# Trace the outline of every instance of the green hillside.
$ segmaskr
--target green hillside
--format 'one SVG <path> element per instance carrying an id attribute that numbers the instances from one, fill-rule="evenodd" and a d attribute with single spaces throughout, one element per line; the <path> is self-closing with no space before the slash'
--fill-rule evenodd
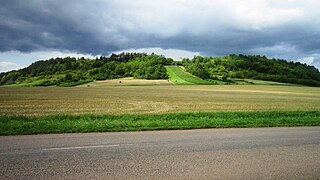
<path id="1" fill-rule="evenodd" d="M 38 61 L 23 69 L 0 73 L 0 86 L 4 85 L 17 86 L 73 86 L 97 80 L 105 80 L 129 77 L 133 77 L 137 79 L 146 79 L 150 80 L 163 79 L 167 79 L 170 75 L 170 81 L 179 85 L 236 84 L 261 84 L 284 85 L 290 85 L 294 84 L 320 87 L 320 72 L 316 67 L 298 62 L 288 61 L 280 59 L 268 59 L 267 57 L 258 55 L 232 55 L 221 57 L 206 57 L 196 56 L 192 59 L 184 59 L 181 61 L 175 61 L 171 58 L 167 58 L 161 55 L 140 53 L 123 53 L 119 54 L 113 54 L 108 57 L 101 56 L 94 59 L 76 58 L 72 57 L 58 58 L 54 58 Z"/>
<path id="2" fill-rule="evenodd" d="M 258 55 L 238 55 L 233 54 L 223 57 L 205 57 L 197 56 L 192 59 L 183 59 L 180 64 L 186 69 L 186 71 L 196 76 L 206 80 L 217 80 L 231 83 L 235 83 L 233 79 L 249 79 L 258 80 L 269 81 L 293 84 L 297 84 L 311 86 L 316 86 L 320 87 L 320 73 L 318 69 L 312 66 L 298 62 L 288 61 L 281 59 L 268 59 L 267 57 Z"/>
<path id="3" fill-rule="evenodd" d="M 96 80 L 117 79 L 115 78 L 133 77 L 139 79 L 167 79 L 168 77 L 166 71 L 165 65 L 170 65 L 174 62 L 172 59 L 153 54 L 149 55 L 142 53 L 123 53 L 119 54 L 113 54 L 109 57 L 100 56 L 100 58 L 90 59 L 69 57 L 61 58 L 53 58 L 46 60 L 38 61 L 25 68 L 4 73 L 0 73 L 0 85 L 23 86 L 74 86 Z"/>
<path id="4" fill-rule="evenodd" d="M 201 78 L 195 76 L 183 70 L 181 67 L 177 66 L 165 66 L 167 70 L 167 74 L 169 75 L 169 80 L 174 83 L 178 85 L 205 85 L 212 84 L 212 83 L 201 79 Z"/>

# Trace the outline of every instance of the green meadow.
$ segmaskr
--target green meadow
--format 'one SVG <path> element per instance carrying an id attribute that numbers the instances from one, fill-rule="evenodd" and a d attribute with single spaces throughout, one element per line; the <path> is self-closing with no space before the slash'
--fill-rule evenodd
<path id="1" fill-rule="evenodd" d="M 191 74 L 185 71 L 182 67 L 176 66 L 166 66 L 167 72 L 169 76 L 169 80 L 174 83 L 178 85 L 206 85 L 213 84 L 208 81 L 202 80 L 202 79 Z"/>

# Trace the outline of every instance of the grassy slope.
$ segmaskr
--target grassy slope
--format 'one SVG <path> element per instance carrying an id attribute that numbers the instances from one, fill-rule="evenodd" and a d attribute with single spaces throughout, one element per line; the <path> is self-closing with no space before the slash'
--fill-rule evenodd
<path id="1" fill-rule="evenodd" d="M 81 116 L 61 115 L 35 117 L 13 116 L 0 116 L 0 135 L 11 135 L 34 134 L 57 133 L 66 133 L 101 132 L 126 131 L 157 130 L 182 129 L 213 128 L 236 128 L 267 127 L 290 126 L 320 126 L 320 111 L 288 111 L 286 112 L 240 112 L 192 113 L 177 113 L 169 114 L 147 115 L 139 114 L 141 115 L 79 115 Z"/>
<path id="2" fill-rule="evenodd" d="M 205 85 L 212 84 L 209 82 L 201 79 L 201 78 L 194 76 L 187 72 L 181 69 L 180 67 L 176 66 L 166 66 L 167 72 L 169 75 L 169 80 L 174 83 L 180 85 Z"/>
<path id="3" fill-rule="evenodd" d="M 166 66 L 167 72 L 169 75 L 169 80 L 174 83 L 178 85 L 212 85 L 210 84 L 223 85 L 228 83 L 221 81 L 214 80 L 216 81 L 210 82 L 206 81 L 183 70 L 183 69 L 178 66 Z M 250 79 L 237 79 L 236 77 L 234 85 L 235 84 L 246 85 L 251 85 L 249 84 L 256 85 L 270 85 L 289 86 L 300 86 L 295 84 L 277 82 L 271 81 L 258 80 Z"/>

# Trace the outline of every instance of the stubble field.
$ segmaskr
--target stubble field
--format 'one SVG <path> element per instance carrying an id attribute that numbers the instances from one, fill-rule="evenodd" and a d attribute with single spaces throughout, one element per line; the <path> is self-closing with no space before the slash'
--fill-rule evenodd
<path id="1" fill-rule="evenodd" d="M 114 86 L 92 87 L 76 87 L 72 88 L 50 87 L 0 87 L 0 115 L 12 115 L 35 116 L 66 114 L 74 115 L 85 114 L 159 114 L 175 112 L 211 112 L 264 111 L 320 111 L 320 93 L 319 88 L 290 86 L 264 86 L 237 85 L 233 86 Z"/>
<path id="2" fill-rule="evenodd" d="M 288 86 L 253 86 L 248 85 L 224 86 L 174 86 L 170 85 L 146 86 L 126 86 L 112 86 L 78 87 L 69 88 L 55 87 L 0 87 L 0 135 L 14 135 L 29 134 L 87 132 L 133 131 L 175 129 L 254 127 L 299 126 L 320 126 L 320 97 L 319 88 Z"/>

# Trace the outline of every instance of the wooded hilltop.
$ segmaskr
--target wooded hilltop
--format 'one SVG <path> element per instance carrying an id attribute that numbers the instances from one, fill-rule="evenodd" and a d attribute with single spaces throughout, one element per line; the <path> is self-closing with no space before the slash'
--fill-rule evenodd
<path id="1" fill-rule="evenodd" d="M 113 54 L 108 57 L 102 56 L 95 59 L 77 58 L 72 57 L 58 58 L 54 58 L 38 61 L 25 68 L 4 73 L 0 73 L 0 85 L 38 86 L 73 86 L 96 80 L 102 80 L 128 77 L 132 77 L 142 79 L 169 79 L 165 66 L 170 65 L 174 65 L 183 66 L 186 71 L 205 80 L 212 81 L 216 80 L 233 83 L 235 79 L 251 79 L 272 81 L 320 87 L 320 73 L 318 69 L 313 66 L 308 65 L 298 62 L 288 61 L 281 59 L 268 59 L 267 57 L 258 55 L 237 55 L 233 54 L 223 57 L 206 57 L 196 56 L 192 59 L 184 59 L 181 61 L 175 61 L 162 55 L 139 53 L 123 53 L 119 54 Z"/>

